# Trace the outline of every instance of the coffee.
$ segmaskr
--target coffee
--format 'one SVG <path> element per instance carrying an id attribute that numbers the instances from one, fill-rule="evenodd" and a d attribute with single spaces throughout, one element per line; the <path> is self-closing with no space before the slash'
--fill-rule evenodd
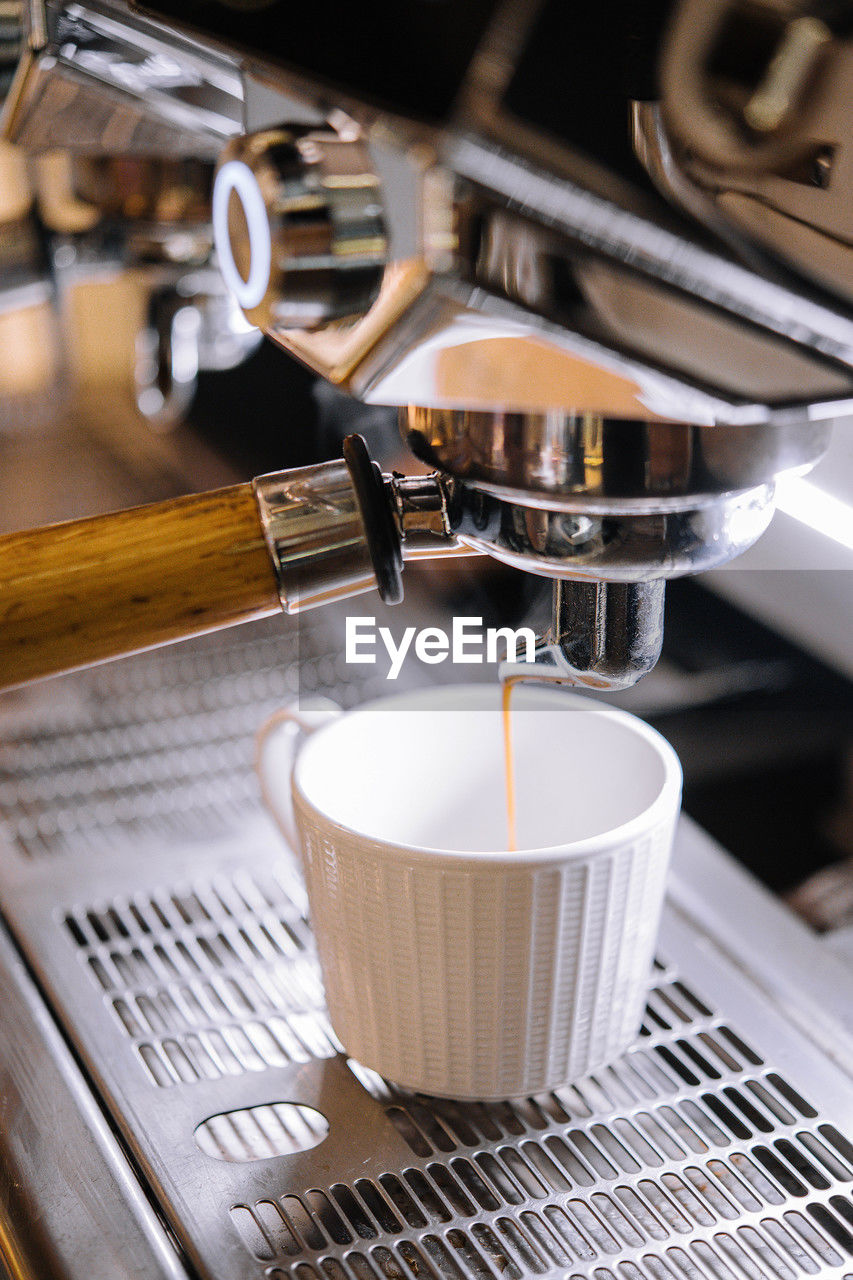
<path id="1" fill-rule="evenodd" d="M 509 680 L 502 686 L 502 704 L 504 747 L 505 788 L 507 820 L 507 849 L 514 852 L 517 848 L 515 780 L 512 750 L 511 695 L 515 681 Z"/>
<path id="2" fill-rule="evenodd" d="M 543 1093 L 589 1073 L 621 1054 L 636 1035 L 643 1009 L 679 796 L 680 772 L 673 750 L 642 721 L 561 690 L 521 687 L 506 695 L 495 684 L 409 691 L 323 721 L 301 746 L 293 728 L 311 730 L 308 708 L 281 711 L 263 732 L 258 762 L 265 794 L 276 821 L 300 853 L 332 1025 L 347 1053 L 402 1088 L 456 1098 L 497 1099 Z M 502 722 L 510 727 L 521 853 L 509 851 L 499 789 Z M 511 713 L 511 725 L 501 719 L 502 701 Z"/>

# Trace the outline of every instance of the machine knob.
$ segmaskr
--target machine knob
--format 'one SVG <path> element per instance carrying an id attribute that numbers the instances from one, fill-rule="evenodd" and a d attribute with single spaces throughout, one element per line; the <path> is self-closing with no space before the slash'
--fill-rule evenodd
<path id="1" fill-rule="evenodd" d="M 274 128 L 233 141 L 224 151 L 214 183 L 213 218 L 216 247 L 222 275 L 251 323 L 270 333 L 286 329 L 316 330 L 329 322 L 364 315 L 377 296 L 386 260 L 387 242 L 381 207 L 380 185 L 362 139 L 300 126 Z"/>

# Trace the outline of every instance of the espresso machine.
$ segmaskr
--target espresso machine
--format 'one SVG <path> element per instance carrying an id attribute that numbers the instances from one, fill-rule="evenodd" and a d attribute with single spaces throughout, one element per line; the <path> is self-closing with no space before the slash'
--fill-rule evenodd
<path id="1" fill-rule="evenodd" d="M 554 7 L 470 5 L 460 22 L 427 0 L 404 20 L 400 56 L 387 65 L 368 56 L 394 24 L 391 13 L 329 15 L 335 35 L 319 42 L 311 22 L 260 4 L 22 6 L 22 56 L 4 105 L 5 135 L 29 151 L 68 150 L 67 196 L 94 209 L 94 226 L 64 250 L 83 264 L 109 236 L 159 276 L 151 300 L 153 349 L 139 376 L 138 403 L 153 414 L 177 413 L 205 356 L 236 363 L 262 332 L 332 383 L 368 403 L 399 405 L 403 438 L 431 476 L 382 476 L 354 440 L 343 463 L 258 478 L 253 486 L 171 507 L 7 539 L 0 549 L 4 601 L 3 677 L 7 685 L 275 610 L 295 611 L 375 586 L 387 602 L 400 600 L 405 559 L 469 549 L 555 580 L 553 622 L 534 675 L 608 689 L 628 686 L 654 665 L 661 645 L 664 580 L 722 565 L 750 545 L 771 520 L 775 477 L 814 464 L 851 395 L 850 272 L 844 226 L 847 18 L 777 5 L 654 6 L 604 38 L 598 15 L 572 22 Z"/>
<path id="2" fill-rule="evenodd" d="M 686 819 L 681 830 L 646 1018 L 637 1044 L 612 1067 L 548 1096 L 477 1106 L 406 1095 L 342 1053 L 326 1016 L 300 877 L 259 809 L 249 744 L 262 717 L 296 692 L 363 699 L 323 621 L 353 596 L 399 605 L 416 562 L 484 556 L 552 581 L 551 621 L 531 662 L 504 665 L 503 678 L 556 681 L 618 696 L 654 667 L 661 649 L 665 582 L 719 567 L 749 548 L 772 520 L 776 480 L 815 465 L 853 405 L 850 179 L 853 11 L 823 0 L 652 0 L 634 10 L 534 0 L 331 1 L 315 12 L 277 0 L 14 0 L 0 4 L 2 133 L 27 159 L 37 203 L 6 227 L 1 311 L 108 272 L 130 270 L 146 283 L 133 378 L 137 413 L 160 434 L 185 417 L 205 371 L 248 368 L 263 335 L 345 396 L 397 410 L 409 473 L 379 468 L 359 434 L 346 437 L 341 458 L 0 537 L 0 879 L 0 1277 L 345 1280 L 482 1280 L 533 1276 L 633 1280 L 853 1277 L 853 971 Z"/>

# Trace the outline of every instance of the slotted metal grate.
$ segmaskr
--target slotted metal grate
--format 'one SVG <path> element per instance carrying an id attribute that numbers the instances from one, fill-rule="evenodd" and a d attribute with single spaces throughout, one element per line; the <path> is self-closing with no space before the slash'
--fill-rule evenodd
<path id="1" fill-rule="evenodd" d="M 118 901 L 67 913 L 63 920 L 69 935 L 82 951 L 92 977 L 108 998 L 110 1007 L 154 1084 L 161 1087 L 253 1071 L 332 1056 L 339 1048 L 325 1013 L 323 993 L 310 933 L 298 884 L 292 880 L 289 895 L 281 878 L 251 872 Z"/>
<path id="2" fill-rule="evenodd" d="M 244 634 L 216 634 L 58 680 L 36 690 L 24 715 L 15 713 L 14 704 L 0 702 L 0 825 L 21 853 L 34 858 L 111 849 L 118 832 L 123 841 L 205 841 L 237 828 L 260 804 L 253 765 L 254 734 L 267 715 L 298 694 L 330 690 L 343 707 L 385 690 L 383 677 L 356 680 L 344 661 L 334 615 L 318 619 L 277 619 L 243 628 Z"/>
<path id="3" fill-rule="evenodd" d="M 246 1108 L 212 1117 L 198 1126 L 195 1132 L 196 1143 L 203 1153 L 216 1159 L 239 1163 L 288 1155 L 316 1147 L 328 1134 L 328 1125 L 320 1113 L 311 1108 L 291 1103 L 271 1103 L 264 1106 Z"/>
<path id="4" fill-rule="evenodd" d="M 853 1146 L 668 964 L 658 961 L 640 1039 L 627 1055 L 601 1073 L 546 1096 L 496 1104 L 469 1105 L 406 1095 L 352 1060 L 346 1066 L 359 1087 L 376 1102 L 407 1148 L 407 1158 L 369 1177 L 299 1186 L 282 1179 L 277 1195 L 230 1205 L 229 1217 L 248 1255 L 258 1264 L 290 1267 L 303 1280 L 433 1276 L 448 1280 L 540 1274 L 594 1266 L 618 1259 L 619 1276 L 647 1277 L 836 1274 L 853 1255 Z M 282 868 L 276 873 L 241 872 L 66 912 L 63 925 L 155 1085 L 177 1085 L 330 1057 L 339 1049 L 326 1017 L 298 882 Z M 269 1106 L 214 1117 L 201 1126 L 207 1155 L 218 1142 L 220 1159 L 258 1161 L 317 1145 L 317 1136 L 300 1147 Z"/>
<path id="5" fill-rule="evenodd" d="M 217 640 L 101 673 L 98 698 L 82 676 L 70 706 L 58 698 L 29 725 L 20 719 L 0 750 L 4 782 L 20 776 L 21 789 L 0 791 L 11 851 L 0 863 L 0 886 L 10 922 L 191 1262 L 204 1276 L 310 1280 L 476 1280 L 538 1276 L 605 1280 L 792 1280 L 807 1274 L 853 1280 L 853 1148 L 845 1135 L 853 1119 L 850 1085 L 740 970 L 732 972 L 696 923 L 669 906 L 642 1032 L 629 1052 L 605 1070 L 551 1094 L 499 1104 L 461 1104 L 405 1094 L 343 1055 L 328 1023 L 300 878 L 259 813 L 251 773 L 251 737 L 265 710 L 281 701 L 293 679 L 277 638 L 252 629 L 243 642 Z M 342 686 L 321 653 L 310 679 L 344 703 L 365 694 Z M 236 800 L 219 782 L 242 769 L 248 782 Z M 149 787 L 152 811 L 134 808 Z"/>
<path id="6" fill-rule="evenodd" d="M 648 1008 L 676 1011 L 668 1045 L 646 1025 L 645 1042 L 603 1073 L 544 1097 L 478 1106 L 403 1096 L 364 1067 L 349 1063 L 362 1085 L 378 1100 L 416 1158 L 409 1167 L 353 1183 L 233 1208 L 232 1217 L 249 1251 L 261 1262 L 344 1246 L 348 1252 L 297 1272 L 302 1277 L 418 1276 L 471 1277 L 536 1274 L 620 1257 L 620 1276 L 795 1275 L 839 1267 L 853 1254 L 853 1147 L 832 1125 L 811 1126 L 818 1112 L 729 1028 L 717 1022 L 706 1005 L 677 979 L 653 990 Z"/>

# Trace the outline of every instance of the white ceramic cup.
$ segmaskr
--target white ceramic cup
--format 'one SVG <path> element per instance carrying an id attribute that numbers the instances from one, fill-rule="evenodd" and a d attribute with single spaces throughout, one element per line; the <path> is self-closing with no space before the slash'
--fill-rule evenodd
<path id="1" fill-rule="evenodd" d="M 399 694 L 335 716 L 330 704 L 310 714 L 285 708 L 260 732 L 259 769 L 267 802 L 282 830 L 296 842 L 302 861 L 331 1021 L 348 1054 L 398 1085 L 431 1094 L 466 1099 L 498 1099 L 544 1091 L 574 1080 L 620 1055 L 638 1031 L 645 1003 L 681 789 L 681 770 L 675 752 L 659 734 L 636 717 L 563 690 L 519 686 L 512 695 L 512 731 L 517 809 L 518 852 L 508 852 L 500 689 L 473 685 Z"/>

